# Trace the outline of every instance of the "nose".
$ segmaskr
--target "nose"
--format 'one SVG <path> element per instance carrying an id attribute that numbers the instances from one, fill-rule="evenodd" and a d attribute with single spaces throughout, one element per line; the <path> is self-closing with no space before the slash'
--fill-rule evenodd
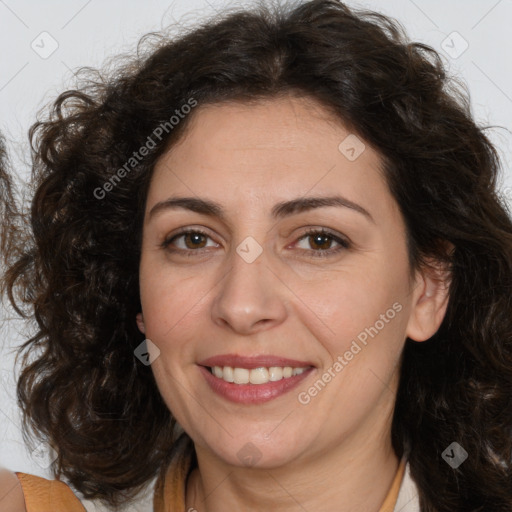
<path id="1" fill-rule="evenodd" d="M 287 315 L 285 292 L 286 288 L 270 268 L 264 251 L 254 262 L 248 263 L 235 252 L 231 259 L 232 266 L 220 284 L 216 295 L 212 303 L 212 319 L 214 323 L 224 328 L 228 328 L 237 333 L 247 335 L 277 326 L 283 322 Z"/>

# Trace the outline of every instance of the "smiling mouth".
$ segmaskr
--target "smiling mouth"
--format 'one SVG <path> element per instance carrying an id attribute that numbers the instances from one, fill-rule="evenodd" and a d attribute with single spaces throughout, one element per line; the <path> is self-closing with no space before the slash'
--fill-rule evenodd
<path id="1" fill-rule="evenodd" d="M 270 382 L 276 382 L 284 379 L 288 379 L 292 377 L 303 373 L 312 366 L 300 367 L 295 367 L 287 366 L 281 367 L 277 366 L 269 367 L 261 367 L 249 369 L 239 367 L 223 366 L 208 367 L 211 374 L 220 380 L 230 383 L 239 384 L 252 384 L 257 385 L 266 384 Z"/>

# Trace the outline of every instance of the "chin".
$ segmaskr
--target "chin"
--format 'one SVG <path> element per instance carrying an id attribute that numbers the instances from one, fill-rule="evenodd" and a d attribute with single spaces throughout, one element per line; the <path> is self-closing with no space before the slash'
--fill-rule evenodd
<path id="1" fill-rule="evenodd" d="M 251 432 L 250 429 L 241 429 L 239 435 L 230 430 L 233 437 L 226 433 L 224 437 L 211 440 L 203 438 L 209 449 L 228 464 L 239 467 L 251 467 L 265 469 L 274 469 L 291 463 L 303 454 L 305 445 L 304 432 L 296 431 L 292 432 L 284 430 L 278 433 L 274 431 L 269 435 L 272 429 L 261 431 Z M 275 421 L 272 428 L 275 429 Z"/>

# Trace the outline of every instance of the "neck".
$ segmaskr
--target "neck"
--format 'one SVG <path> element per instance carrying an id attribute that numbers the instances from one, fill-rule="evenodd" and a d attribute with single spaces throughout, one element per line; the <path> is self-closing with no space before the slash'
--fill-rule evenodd
<path id="1" fill-rule="evenodd" d="M 392 448 L 390 432 L 392 407 L 385 416 L 379 413 L 380 418 L 368 417 L 364 425 L 342 440 L 280 467 L 270 468 L 242 468 L 226 464 L 212 453 L 196 446 L 198 468 L 191 474 L 187 484 L 186 501 L 186 510 L 195 510 L 199 512 L 223 512 L 227 509 L 251 511 L 272 510 L 278 512 L 289 512 L 301 509 L 343 512 L 358 510 L 378 510 L 385 499 L 397 471 L 399 462 Z"/>

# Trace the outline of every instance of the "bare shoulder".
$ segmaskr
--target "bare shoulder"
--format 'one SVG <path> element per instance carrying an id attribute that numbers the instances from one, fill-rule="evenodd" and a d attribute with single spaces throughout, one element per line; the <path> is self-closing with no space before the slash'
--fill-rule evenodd
<path id="1" fill-rule="evenodd" d="M 6 469 L 0 468 L 0 509 L 3 512 L 26 512 L 26 508 L 23 491 L 20 482 L 15 473 L 12 472 Z"/>

